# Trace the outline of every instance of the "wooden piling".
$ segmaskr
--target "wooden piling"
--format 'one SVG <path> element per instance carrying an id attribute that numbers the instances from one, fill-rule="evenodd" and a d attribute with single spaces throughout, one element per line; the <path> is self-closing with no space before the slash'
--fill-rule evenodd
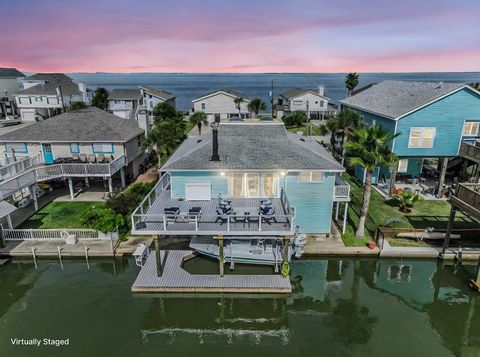
<path id="1" fill-rule="evenodd" d="M 478 292 L 480 292 L 480 257 L 477 265 L 476 274 L 474 279 L 470 280 L 469 284 L 470 286 L 471 287 Z"/>
<path id="2" fill-rule="evenodd" d="M 155 240 L 155 253 L 156 257 L 157 273 L 157 277 L 161 277 L 162 275 L 162 263 L 160 250 L 159 241 L 160 236 L 158 236 Z"/>
<path id="3" fill-rule="evenodd" d="M 218 237 L 219 251 L 219 263 L 220 277 L 223 277 L 224 275 L 224 239 L 223 235 L 219 235 Z"/>
<path id="4" fill-rule="evenodd" d="M 289 247 L 289 243 L 290 239 L 289 236 L 284 236 L 284 246 L 283 263 L 288 262 Z"/>

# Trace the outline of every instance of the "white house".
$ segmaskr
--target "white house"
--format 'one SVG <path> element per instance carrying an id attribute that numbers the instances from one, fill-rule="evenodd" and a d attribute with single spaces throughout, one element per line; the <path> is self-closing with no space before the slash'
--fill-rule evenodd
<path id="1" fill-rule="evenodd" d="M 277 116 L 280 117 L 285 113 L 296 111 L 304 111 L 308 113 L 311 119 L 323 119 L 329 110 L 329 98 L 326 97 L 324 87 L 320 86 L 316 89 L 293 88 L 286 91 L 280 95 L 281 99 L 281 105 L 279 110 L 277 106 Z"/>
<path id="2" fill-rule="evenodd" d="M 243 98 L 243 101 L 240 105 L 240 114 L 242 118 L 247 118 L 249 113 L 248 108 L 247 107 L 250 101 L 246 95 L 233 90 L 225 89 L 221 89 L 206 94 L 193 100 L 193 112 L 205 112 L 210 123 L 216 120 L 225 120 L 230 118 L 239 116 L 239 110 L 234 101 L 237 98 Z"/>
<path id="3" fill-rule="evenodd" d="M 141 91 L 138 89 L 115 89 L 109 94 L 108 101 L 108 110 L 113 114 L 119 117 L 126 119 L 135 119 L 137 108 L 143 104 L 143 97 Z"/>
<path id="4" fill-rule="evenodd" d="M 18 112 L 16 107 L 15 100 L 13 94 L 19 91 L 19 83 L 18 79 L 26 76 L 14 68 L 0 68 L 0 120 L 12 120 L 18 116 Z"/>
<path id="5" fill-rule="evenodd" d="M 22 121 L 39 121 L 61 113 L 63 109 L 67 107 L 74 102 L 80 102 L 91 103 L 91 93 L 86 87 L 85 83 L 76 83 L 69 77 L 62 73 L 38 73 L 28 77 L 23 80 L 23 90 L 15 92 L 15 96 L 16 104 L 19 109 Z"/>
<path id="6" fill-rule="evenodd" d="M 157 105 L 164 102 L 170 102 L 175 108 L 175 100 L 176 96 L 169 92 L 157 89 L 152 87 L 146 86 L 139 86 L 140 91 L 143 97 L 145 108 L 149 115 L 152 116 L 153 112 L 153 108 Z"/>

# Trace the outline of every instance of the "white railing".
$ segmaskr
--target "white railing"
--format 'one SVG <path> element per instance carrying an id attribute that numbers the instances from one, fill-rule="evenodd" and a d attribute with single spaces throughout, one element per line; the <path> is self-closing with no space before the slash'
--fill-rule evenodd
<path id="1" fill-rule="evenodd" d="M 27 157 L 20 158 L 16 161 L 12 158 L 7 159 L 8 164 L 0 168 L 0 178 L 3 179 L 17 175 L 27 170 L 40 163 L 40 156 L 31 157 L 27 156 Z"/>
<path id="2" fill-rule="evenodd" d="M 62 232 L 67 232 L 68 234 L 75 235 L 77 239 L 82 240 L 99 239 L 103 239 L 107 240 L 111 239 L 110 235 L 102 233 L 96 230 L 90 229 L 3 229 L 3 232 L 5 241 L 12 241 L 35 240 L 49 240 L 62 239 Z"/>
<path id="3" fill-rule="evenodd" d="M 340 175 L 336 175 L 335 178 L 334 197 L 337 198 L 349 198 L 350 196 L 350 186 Z"/>
<path id="4" fill-rule="evenodd" d="M 148 210 L 155 201 L 160 194 L 169 187 L 170 183 L 170 175 L 166 172 L 160 179 L 157 183 L 140 203 L 138 207 L 135 210 L 132 215 L 132 228 L 133 226 L 134 219 L 133 221 L 133 215 L 139 214 L 143 214 L 148 211 Z"/>

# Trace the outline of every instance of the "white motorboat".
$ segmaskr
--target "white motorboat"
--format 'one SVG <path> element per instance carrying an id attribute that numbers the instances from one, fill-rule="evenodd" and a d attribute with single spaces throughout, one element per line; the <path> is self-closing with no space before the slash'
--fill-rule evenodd
<path id="1" fill-rule="evenodd" d="M 251 264 L 268 265 L 278 265 L 282 263 L 284 252 L 283 241 L 272 237 L 244 237 L 240 238 L 224 239 L 224 258 L 226 263 L 230 262 Z M 219 248 L 218 241 L 212 237 L 194 236 L 191 240 L 190 247 L 199 253 L 219 260 Z M 306 243 L 306 235 L 301 234 L 296 236 L 292 243 L 289 244 L 288 255 L 288 261 L 290 261 L 292 256 L 299 258 L 303 252 L 303 247 Z"/>

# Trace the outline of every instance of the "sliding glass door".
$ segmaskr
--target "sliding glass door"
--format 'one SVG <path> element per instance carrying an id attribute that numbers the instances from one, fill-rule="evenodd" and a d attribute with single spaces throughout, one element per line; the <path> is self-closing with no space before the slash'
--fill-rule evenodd
<path id="1" fill-rule="evenodd" d="M 278 186 L 278 175 L 275 173 L 260 173 L 245 172 L 241 173 L 231 173 L 229 176 L 229 192 L 231 197 L 250 197 L 254 198 L 259 197 L 264 197 L 277 196 Z"/>

